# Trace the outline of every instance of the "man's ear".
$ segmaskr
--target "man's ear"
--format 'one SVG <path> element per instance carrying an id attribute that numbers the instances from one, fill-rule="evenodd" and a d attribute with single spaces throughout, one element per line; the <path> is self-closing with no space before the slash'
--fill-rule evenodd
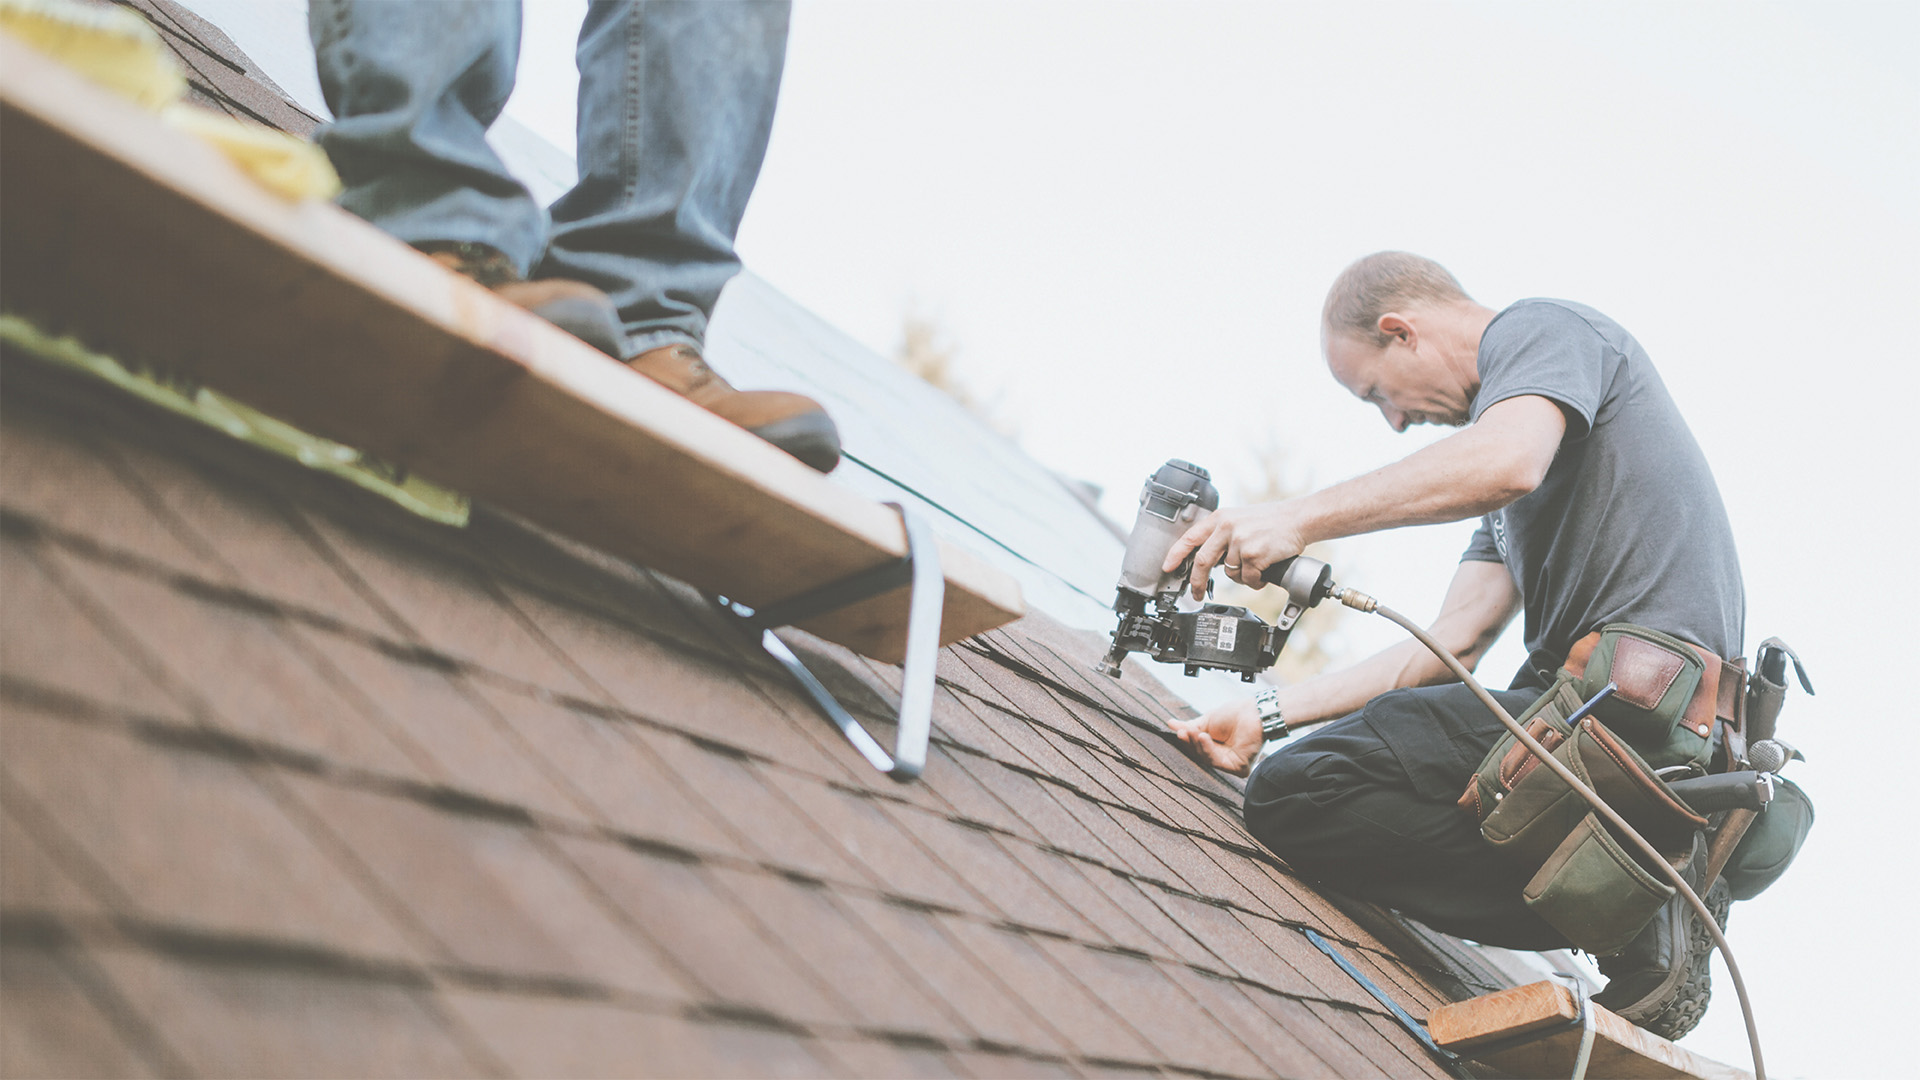
<path id="1" fill-rule="evenodd" d="M 1397 312 L 1388 312 L 1380 316 L 1376 323 L 1377 330 L 1384 337 L 1396 339 L 1405 345 L 1412 346 L 1416 339 L 1416 332 L 1412 324 Z"/>

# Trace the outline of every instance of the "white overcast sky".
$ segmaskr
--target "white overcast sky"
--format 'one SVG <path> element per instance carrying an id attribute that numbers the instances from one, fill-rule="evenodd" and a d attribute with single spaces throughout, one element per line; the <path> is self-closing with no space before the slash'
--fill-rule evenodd
<path id="1" fill-rule="evenodd" d="M 1127 519 L 1139 479 L 1169 455 L 1208 464 L 1233 487 L 1252 478 L 1253 446 L 1277 439 L 1305 482 L 1328 483 L 1398 458 L 1430 436 L 1398 436 L 1330 381 L 1318 359 L 1316 315 L 1328 282 L 1353 257 L 1392 246 L 1439 258 L 1492 307 L 1537 294 L 1582 300 L 1616 317 L 1647 346 L 1713 463 L 1734 521 L 1749 590 L 1748 646 L 1778 633 L 1804 654 L 1821 696 L 1791 702 L 1782 728 L 1812 759 L 1795 770 L 1818 802 L 1820 818 L 1796 870 L 1760 900 L 1735 907 L 1729 932 L 1753 991 L 1773 1076 L 1910 1075 L 1906 1010 L 1915 949 L 1905 918 L 1920 887 L 1899 755 L 1867 741 L 1906 738 L 1915 708 L 1903 682 L 1917 601 L 1914 545 L 1920 226 L 1920 3 L 927 3 L 800 0 L 771 150 L 739 241 L 746 262 L 771 283 L 878 351 L 891 351 L 907 311 L 933 316 L 959 348 L 965 379 L 1017 418 L 1027 450 L 1056 469 L 1104 485 L 1111 513 Z M 1471 527 L 1458 524 L 1342 543 L 1339 576 L 1412 613 L 1433 611 Z M 515 118 L 571 150 L 572 46 L 584 0 L 530 0 Z M 249 49 L 300 0 L 193 0 Z M 1723 974 L 1707 1021 L 1685 1044 L 1732 1064 L 1747 1062 L 1738 1009 Z M 1348 620 L 1342 634 L 1356 651 L 1393 641 L 1393 630 Z M 1502 682 L 1523 654 L 1511 632 L 1482 670 Z M 298 94 L 305 75 L 272 73 Z"/>

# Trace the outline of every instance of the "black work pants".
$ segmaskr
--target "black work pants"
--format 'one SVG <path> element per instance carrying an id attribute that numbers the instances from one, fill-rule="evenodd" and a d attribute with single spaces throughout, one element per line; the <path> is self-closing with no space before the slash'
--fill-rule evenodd
<path id="1" fill-rule="evenodd" d="M 1455 805 L 1470 777 L 1505 729 L 1464 684 L 1389 691 L 1359 711 L 1285 745 L 1255 768 L 1246 787 L 1245 816 L 1250 831 L 1298 872 L 1337 891 L 1394 908 L 1436 929 L 1486 944 L 1529 950 L 1570 947 L 1564 937 L 1525 907 L 1520 894 L 1532 871 L 1515 867 L 1481 837 L 1475 816 Z M 1493 694 L 1509 712 L 1518 716 L 1545 688 L 1521 687 Z"/>

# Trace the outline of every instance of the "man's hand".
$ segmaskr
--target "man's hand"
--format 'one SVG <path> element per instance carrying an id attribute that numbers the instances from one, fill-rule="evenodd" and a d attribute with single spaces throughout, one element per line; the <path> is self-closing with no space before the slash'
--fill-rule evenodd
<path id="1" fill-rule="evenodd" d="M 1262 573 L 1268 567 L 1299 554 L 1307 546 L 1293 506 L 1285 501 L 1217 511 L 1200 519 L 1173 545 L 1163 565 L 1163 572 L 1175 571 L 1190 551 L 1196 553 L 1190 579 L 1193 598 L 1203 599 L 1208 578 L 1215 565 L 1222 565 L 1228 578 L 1255 589 L 1263 587 Z"/>
<path id="2" fill-rule="evenodd" d="M 1240 776 L 1247 775 L 1264 742 L 1261 725 L 1252 698 L 1219 707 L 1199 718 L 1191 720 L 1169 719 L 1169 725 L 1189 755 L 1206 764 Z"/>

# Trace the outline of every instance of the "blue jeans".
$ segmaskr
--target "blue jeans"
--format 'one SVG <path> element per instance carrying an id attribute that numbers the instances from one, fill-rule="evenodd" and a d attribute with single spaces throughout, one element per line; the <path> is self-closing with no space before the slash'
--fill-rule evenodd
<path id="1" fill-rule="evenodd" d="M 784 63 L 790 4 L 785 0 L 713 3 L 696 0 L 593 0 L 578 39 L 577 185 L 545 211 L 484 141 L 513 88 L 521 28 L 520 0 L 311 0 L 309 19 L 322 89 L 336 119 L 316 136 L 343 178 L 342 206 L 409 244 L 476 242 L 500 250 L 523 276 L 584 281 L 610 294 L 628 331 L 627 356 L 670 344 L 702 345 L 710 313 L 724 285 L 740 268 L 733 241 L 764 157 Z"/>

